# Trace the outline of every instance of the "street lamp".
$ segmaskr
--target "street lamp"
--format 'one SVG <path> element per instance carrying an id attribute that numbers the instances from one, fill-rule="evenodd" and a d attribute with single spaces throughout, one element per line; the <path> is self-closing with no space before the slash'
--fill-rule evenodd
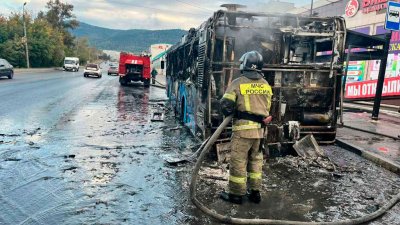
<path id="1" fill-rule="evenodd" d="M 24 41 L 25 45 L 26 55 L 27 68 L 30 68 L 29 57 L 28 46 L 28 42 L 26 29 L 25 14 L 25 6 L 27 3 L 28 2 L 24 2 L 23 7 L 23 19 L 24 35 Z"/>

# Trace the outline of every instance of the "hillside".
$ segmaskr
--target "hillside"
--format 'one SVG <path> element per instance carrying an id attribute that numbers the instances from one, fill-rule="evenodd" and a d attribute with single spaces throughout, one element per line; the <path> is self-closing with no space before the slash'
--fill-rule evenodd
<path id="1" fill-rule="evenodd" d="M 162 30 L 147 30 L 141 29 L 123 30 L 103 28 L 80 22 L 80 26 L 76 29 L 71 32 L 78 37 L 88 37 L 90 44 L 100 49 L 123 51 L 140 52 L 148 49 L 151 44 L 162 43 L 166 43 L 173 44 L 177 43 L 180 39 L 182 35 L 186 33 L 186 31 L 178 29 Z"/>

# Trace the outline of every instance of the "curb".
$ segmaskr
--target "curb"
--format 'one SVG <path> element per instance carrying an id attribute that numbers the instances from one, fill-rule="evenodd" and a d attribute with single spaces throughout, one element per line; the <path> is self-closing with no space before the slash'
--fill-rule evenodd
<path id="1" fill-rule="evenodd" d="M 377 154 L 368 151 L 363 148 L 350 143 L 339 138 L 337 138 L 335 142 L 337 145 L 358 155 L 362 156 L 362 157 L 371 161 L 378 165 L 379 165 L 388 170 L 399 175 L 400 175 L 400 165 L 396 164 L 396 163 Z"/>
<path id="2" fill-rule="evenodd" d="M 359 101 L 348 101 L 346 102 L 345 100 L 345 103 L 356 104 L 371 106 L 375 105 L 374 104 L 373 102 Z M 381 107 L 389 108 L 393 109 L 398 110 L 400 106 L 394 105 L 384 104 L 380 104 Z"/>
<path id="3" fill-rule="evenodd" d="M 400 140 L 400 138 L 398 137 L 393 136 L 381 133 L 378 133 L 371 131 L 359 128 L 347 125 L 342 125 L 342 127 L 356 130 L 367 133 L 377 135 L 383 136 L 389 138 L 391 138 L 395 140 Z"/>
<path id="4" fill-rule="evenodd" d="M 397 117 L 395 118 L 400 118 L 400 115 L 398 110 L 400 110 L 400 107 L 396 109 L 394 108 L 390 108 L 391 110 L 382 109 L 382 107 L 380 109 L 380 113 L 390 116 Z M 366 112 L 371 113 L 372 113 L 373 110 L 370 108 L 366 108 L 366 105 L 354 106 L 345 105 L 344 108 L 344 110 L 350 110 L 348 111 L 355 110 L 357 111 L 362 110 Z M 382 106 L 384 107 L 385 106 L 381 105 Z M 350 104 L 352 104 L 351 102 Z"/>
<path id="5" fill-rule="evenodd" d="M 62 68 L 57 67 L 55 68 L 40 68 L 24 69 L 14 69 L 14 73 L 17 74 L 35 73 L 49 72 L 56 71 L 61 71 L 64 69 Z"/>

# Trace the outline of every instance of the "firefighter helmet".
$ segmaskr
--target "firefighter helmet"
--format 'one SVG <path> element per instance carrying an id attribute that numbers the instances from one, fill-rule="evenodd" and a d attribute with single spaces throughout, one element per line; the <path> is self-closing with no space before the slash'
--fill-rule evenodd
<path id="1" fill-rule="evenodd" d="M 261 71 L 261 70 L 263 66 L 263 58 L 261 54 L 259 52 L 255 51 L 251 51 L 242 55 L 242 56 L 239 61 L 240 61 L 240 71 Z"/>

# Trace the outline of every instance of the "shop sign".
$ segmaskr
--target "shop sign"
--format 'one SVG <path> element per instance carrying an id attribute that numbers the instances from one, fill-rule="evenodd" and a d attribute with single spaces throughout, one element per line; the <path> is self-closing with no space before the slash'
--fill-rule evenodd
<path id="1" fill-rule="evenodd" d="M 373 12 L 379 11 L 387 8 L 387 4 L 388 0 L 362 0 L 362 11 L 365 15 L 366 14 Z"/>
<path id="2" fill-rule="evenodd" d="M 364 77 L 366 61 L 350 61 L 347 70 L 347 82 L 349 82 L 362 81 Z M 346 67 L 346 65 L 343 66 Z"/>
<path id="3" fill-rule="evenodd" d="M 389 50 L 390 51 L 400 51 L 400 43 L 390 43 Z"/>
<path id="4" fill-rule="evenodd" d="M 400 53 L 400 32 L 398 31 L 394 31 L 392 32 L 391 41 L 389 47 L 389 51 L 392 53 Z M 384 28 L 384 26 L 378 26 L 376 30 L 376 35 L 384 34 L 387 32 Z"/>
<path id="5" fill-rule="evenodd" d="M 368 81 L 350 83 L 346 83 L 346 89 L 345 98 L 351 99 L 366 98 L 371 98 L 375 97 L 376 90 L 377 84 L 377 80 L 372 80 Z M 384 81 L 383 91 L 382 92 L 382 96 L 400 96 L 400 76 L 397 77 L 387 78 Z"/>
<path id="6" fill-rule="evenodd" d="M 348 17 L 352 17 L 355 16 L 359 9 L 359 4 L 358 0 L 350 0 L 346 5 L 345 11 L 345 15 Z"/>

